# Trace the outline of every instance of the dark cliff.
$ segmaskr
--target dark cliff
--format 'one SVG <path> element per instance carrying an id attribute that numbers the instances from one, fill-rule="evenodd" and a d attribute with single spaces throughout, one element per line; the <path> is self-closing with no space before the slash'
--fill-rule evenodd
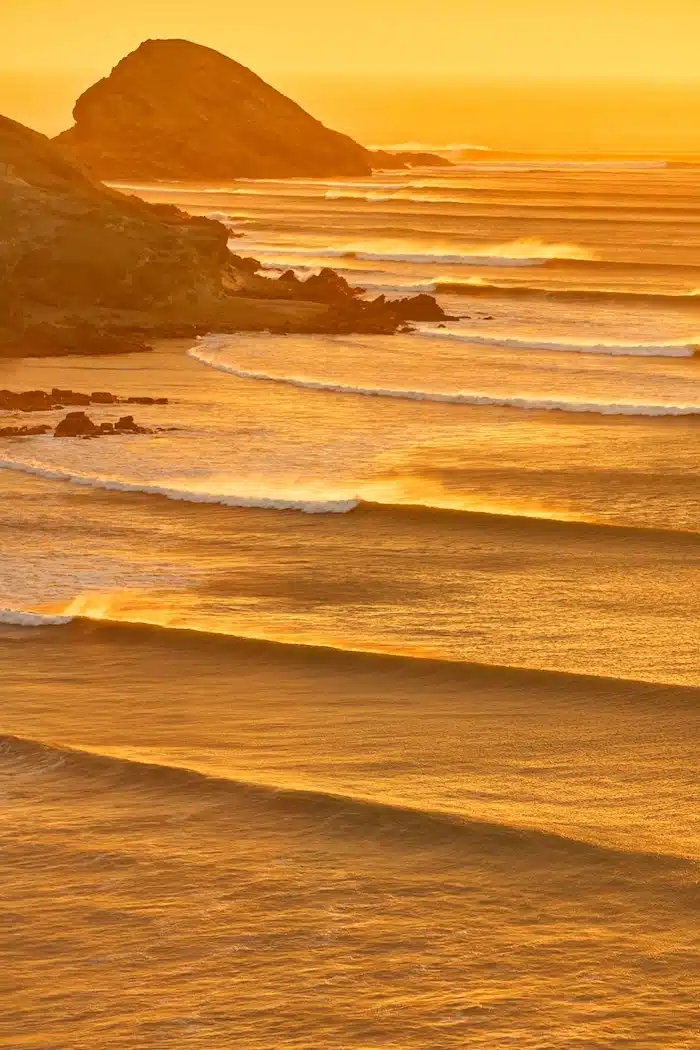
<path id="1" fill-rule="evenodd" d="M 221 272 L 230 257 L 227 250 L 228 230 L 214 221 L 190 217 L 169 206 L 154 206 L 99 185 L 62 156 L 61 152 L 44 136 L 0 116 L 0 313 L 36 304 L 65 310 L 92 307 L 147 309 L 216 299 L 221 296 Z"/>

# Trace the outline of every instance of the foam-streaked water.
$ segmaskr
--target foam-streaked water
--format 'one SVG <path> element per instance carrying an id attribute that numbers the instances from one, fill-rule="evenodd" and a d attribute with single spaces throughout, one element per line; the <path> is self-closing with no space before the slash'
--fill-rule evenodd
<path id="1" fill-rule="evenodd" d="M 375 178 L 138 189 L 143 195 L 219 216 L 246 234 L 232 249 L 302 274 L 329 263 L 368 291 L 436 291 L 454 320 L 393 337 L 237 335 L 164 345 L 151 355 L 2 362 L 2 386 L 165 395 L 169 405 L 139 408 L 138 418 L 161 432 L 99 441 L 4 440 L 1 455 L 0 679 L 2 684 L 3 898 L 4 1008 L 14 1046 L 75 1047 L 412 1048 L 694 1047 L 700 1025 L 697 1001 L 699 806 L 697 775 L 700 688 L 697 599 L 700 571 L 700 335 L 697 168 L 649 161 L 472 160 L 459 169 L 378 174 Z"/>

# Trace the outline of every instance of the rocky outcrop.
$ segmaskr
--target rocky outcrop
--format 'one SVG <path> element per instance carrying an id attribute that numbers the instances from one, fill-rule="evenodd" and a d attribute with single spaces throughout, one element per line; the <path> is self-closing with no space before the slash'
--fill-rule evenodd
<path id="1" fill-rule="evenodd" d="M 416 151 L 397 151 L 371 150 L 371 164 L 374 169 L 381 170 L 411 169 L 417 167 L 450 167 L 454 166 L 452 161 L 438 154 Z"/>
<path id="2" fill-rule="evenodd" d="M 113 435 L 136 434 L 148 434 L 152 431 L 137 424 L 131 415 L 122 417 L 114 423 L 108 422 L 96 424 L 82 411 L 69 412 L 55 427 L 47 424 L 31 426 L 22 425 L 16 426 L 9 426 L 0 428 L 0 438 L 42 436 L 53 432 L 55 438 L 73 437 L 90 438 Z"/>
<path id="3" fill-rule="evenodd" d="M 347 136 L 329 129 L 246 67 L 219 52 L 185 40 L 147 40 L 79 98 L 74 109 L 75 125 L 56 139 L 63 149 L 100 179 L 206 179 L 316 177 L 370 174 L 371 153 Z"/>
<path id="4" fill-rule="evenodd" d="M 407 321 L 438 321 L 450 319 L 434 297 L 424 293 L 413 296 L 386 301 L 386 307 L 402 320 Z"/>
<path id="5" fill-rule="evenodd" d="M 0 438 L 13 437 L 39 436 L 50 432 L 52 429 L 50 425 L 39 425 L 31 426 L 22 425 L 18 426 L 0 427 Z"/>
<path id="6" fill-rule="evenodd" d="M 64 419 L 59 422 L 54 431 L 54 438 L 72 437 L 91 438 L 103 436 L 125 434 L 147 434 L 152 432 L 146 428 L 139 426 L 131 415 L 122 417 L 114 423 L 105 422 L 97 425 L 83 412 L 77 411 L 68 413 Z"/>
<path id="7" fill-rule="evenodd" d="M 47 138 L 0 116 L 0 356 L 119 353 L 149 349 L 148 339 L 159 337 L 193 337 L 213 330 L 222 332 L 276 330 L 316 332 L 395 330 L 396 324 L 389 313 L 382 319 L 345 299 L 340 312 L 327 300 L 315 300 L 255 274 L 258 261 L 234 256 L 228 250 L 230 231 L 217 221 L 187 215 L 170 205 L 152 205 L 97 183 L 67 159 Z"/>
<path id="8" fill-rule="evenodd" d="M 0 388 L 0 410 L 26 412 L 48 411 L 73 406 L 130 404 L 147 405 L 168 405 L 168 399 L 164 397 L 136 396 L 123 397 L 104 391 L 96 391 L 89 394 L 53 387 L 51 391 L 35 390 L 16 392 Z"/>
<path id="9" fill-rule="evenodd" d="M 229 262 L 228 231 L 221 224 L 207 219 L 191 217 L 170 206 L 150 205 L 97 184 L 67 160 L 46 138 L 0 116 L 0 262 L 5 320 L 14 320 L 23 300 L 67 310 L 87 303 L 112 309 L 169 307 L 177 303 L 208 302 L 221 296 L 221 269 Z"/>

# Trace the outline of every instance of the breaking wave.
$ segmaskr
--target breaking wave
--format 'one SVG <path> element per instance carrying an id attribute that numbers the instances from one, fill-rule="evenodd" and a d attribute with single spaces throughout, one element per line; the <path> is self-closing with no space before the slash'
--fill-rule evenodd
<path id="1" fill-rule="evenodd" d="M 499 336 L 486 336 L 482 334 L 465 331 L 445 331 L 433 329 L 422 329 L 416 333 L 419 337 L 451 340 L 472 344 L 490 346 L 513 350 L 553 351 L 615 356 L 660 357 L 693 357 L 700 348 L 700 344 L 684 343 L 646 344 L 616 343 L 582 343 L 534 340 Z"/>
<path id="2" fill-rule="evenodd" d="M 206 351 L 206 347 L 218 349 L 225 345 L 227 337 L 213 336 L 201 340 L 199 346 L 188 351 L 189 356 L 205 365 L 240 378 L 290 385 L 305 389 L 338 393 L 417 401 L 427 401 L 478 406 L 510 407 L 525 410 L 558 411 L 607 415 L 642 416 L 654 417 L 667 416 L 691 416 L 700 415 L 700 405 L 642 404 L 621 402 L 613 403 L 486 394 L 478 392 L 443 392 L 372 387 L 363 387 L 302 377 L 282 376 L 239 368 L 221 361 Z"/>
<path id="3" fill-rule="evenodd" d="M 336 247 L 322 246 L 306 249 L 249 245 L 248 250 L 256 256 L 268 256 L 290 258 L 343 258 L 374 262 L 399 262 L 442 265 L 465 265 L 502 267 L 543 265 L 553 261 L 584 262 L 596 262 L 595 254 L 578 245 L 565 243 L 550 244 L 534 239 L 523 239 L 501 244 L 476 246 L 463 253 L 456 254 L 438 251 L 416 252 L 401 252 L 365 250 L 361 247 Z M 290 261 L 289 265 L 293 267 L 295 262 Z"/>
<path id="4" fill-rule="evenodd" d="M 431 285 L 430 291 L 440 294 L 462 295 L 471 297 L 490 298 L 546 299 L 573 302 L 616 302 L 633 305 L 643 304 L 665 306 L 670 305 L 700 307 L 700 290 L 696 289 L 683 292 L 651 292 L 623 290 L 608 288 L 546 288 L 516 284 L 508 285 L 492 284 L 477 277 L 460 280 L 448 277 L 442 277 L 427 283 Z"/>
<path id="5" fill-rule="evenodd" d="M 0 624 L 25 627 L 35 627 L 58 626 L 66 625 L 72 621 L 72 617 L 67 615 L 61 616 L 53 616 L 2 608 L 0 611 Z"/>
<path id="6" fill-rule="evenodd" d="M 139 493 L 162 496 L 174 501 L 214 504 L 230 507 L 299 511 L 308 514 L 347 513 L 358 505 L 357 499 L 313 499 L 284 495 L 265 496 L 261 495 L 245 495 L 175 487 L 145 482 L 127 482 L 73 473 L 37 464 L 0 460 L 0 468 L 39 476 L 51 480 L 67 481 L 73 484 L 98 489 L 121 492 Z"/>

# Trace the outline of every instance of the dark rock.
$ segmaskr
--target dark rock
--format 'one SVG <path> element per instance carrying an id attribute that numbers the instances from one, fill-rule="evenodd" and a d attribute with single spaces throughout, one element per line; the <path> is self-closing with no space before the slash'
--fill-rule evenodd
<path id="1" fill-rule="evenodd" d="M 48 425 L 39 425 L 35 426 L 12 426 L 0 428 L 0 437 L 13 437 L 36 436 L 42 435 L 50 432 L 52 428 Z"/>
<path id="2" fill-rule="evenodd" d="M 313 274 L 301 283 L 300 294 L 305 298 L 315 302 L 336 304 L 354 300 L 361 294 L 361 289 L 353 288 L 346 279 L 330 268 L 323 268 L 319 274 Z"/>
<path id="3" fill-rule="evenodd" d="M 433 296 L 425 294 L 419 294 L 415 296 L 389 301 L 385 304 L 399 318 L 403 320 L 423 321 L 446 320 L 448 316 Z"/>
<path id="4" fill-rule="evenodd" d="M 372 168 L 377 169 L 391 170 L 418 167 L 448 167 L 453 166 L 453 162 L 437 154 L 417 151 L 396 151 L 370 150 Z"/>
<path id="5" fill-rule="evenodd" d="M 301 283 L 299 279 L 294 270 L 290 269 L 281 274 L 278 279 L 280 282 L 287 283 L 293 285 L 298 285 Z"/>
<path id="6" fill-rule="evenodd" d="M 75 126 L 58 137 L 57 142 L 99 179 L 162 178 L 205 179 L 216 178 L 369 175 L 372 163 L 370 152 L 347 136 L 328 129 L 296 104 L 260 79 L 255 73 L 215 50 L 183 40 L 147 40 L 117 65 L 110 75 L 92 86 L 78 99 L 74 111 Z"/>
<path id="7" fill-rule="evenodd" d="M 16 393 L 6 390 L 0 390 L 0 409 L 25 412 L 44 411 L 50 410 L 53 406 L 52 396 L 39 390 Z"/>
<path id="8" fill-rule="evenodd" d="M 20 392 L 15 392 L 5 389 L 0 390 L 0 410 L 31 412 L 44 411 L 71 406 L 86 406 L 92 404 L 119 404 L 124 403 L 150 405 L 161 405 L 169 403 L 166 397 L 151 397 L 131 396 L 123 399 L 109 392 L 96 392 L 86 394 L 66 389 L 53 388 L 49 393 L 39 390 Z"/>
<path id="9" fill-rule="evenodd" d="M 126 433 L 145 434 L 151 432 L 147 429 L 142 427 L 135 423 L 133 416 L 129 415 L 120 418 L 114 425 L 114 431 L 120 433 Z"/>
<path id="10" fill-rule="evenodd" d="M 54 437 L 58 438 L 63 437 L 92 437 L 97 435 L 101 430 L 83 411 L 69 412 L 64 419 L 59 422 L 54 431 Z"/>
<path id="11" fill-rule="evenodd" d="M 258 272 L 262 267 L 261 262 L 252 257 L 242 256 L 231 253 L 230 260 L 237 271 L 246 274 L 253 274 Z"/>
<path id="12" fill-rule="evenodd" d="M 104 422 L 96 425 L 85 413 L 78 411 L 68 413 L 64 419 L 59 422 L 54 431 L 54 437 L 58 438 L 65 437 L 96 437 L 123 434 L 146 434 L 151 432 L 146 428 L 139 426 L 131 415 L 122 417 L 116 423 Z"/>

